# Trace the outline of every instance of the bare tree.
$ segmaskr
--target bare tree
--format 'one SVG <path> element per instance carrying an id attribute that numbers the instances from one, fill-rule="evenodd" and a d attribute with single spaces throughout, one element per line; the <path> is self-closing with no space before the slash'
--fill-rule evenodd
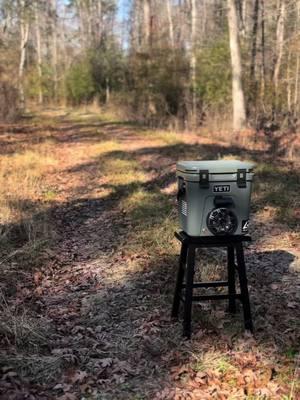
<path id="1" fill-rule="evenodd" d="M 50 4 L 49 5 L 50 9 L 49 12 L 50 16 L 51 36 L 51 60 L 53 72 L 54 90 L 54 99 L 57 103 L 58 95 L 58 56 L 57 25 L 57 0 L 51 0 Z"/>
<path id="2" fill-rule="evenodd" d="M 175 45 L 174 38 L 174 30 L 173 23 L 172 10 L 170 0 L 166 0 L 166 1 L 167 16 L 168 20 L 169 33 L 170 43 L 173 50 Z"/>
<path id="3" fill-rule="evenodd" d="M 40 15 L 39 2 L 37 1 L 36 0 L 34 12 L 35 10 L 35 25 L 36 43 L 37 61 L 38 83 L 38 100 L 39 104 L 43 104 L 43 97 L 42 80 L 43 76 L 42 75 L 42 61 L 41 40 L 40 19 Z"/>
<path id="4" fill-rule="evenodd" d="M 264 100 L 265 90 L 266 69 L 265 56 L 265 5 L 264 0 L 260 0 L 261 16 L 260 15 L 261 21 L 261 84 L 261 97 L 262 101 Z"/>
<path id="5" fill-rule="evenodd" d="M 296 49 L 296 54 L 295 56 L 296 60 L 294 84 L 293 107 L 294 115 L 296 116 L 298 112 L 299 108 L 299 85 L 300 63 L 300 50 L 298 45 Z M 295 28 L 295 33 L 298 37 L 300 34 L 300 0 L 296 0 L 295 9 L 296 7 Z"/>
<path id="6" fill-rule="evenodd" d="M 276 31 L 276 43 L 274 61 L 274 66 L 273 79 L 275 95 L 275 102 L 276 102 L 278 94 L 279 77 L 282 60 L 284 48 L 285 23 L 286 9 L 286 5 L 285 0 L 278 0 L 278 11 Z"/>
<path id="7" fill-rule="evenodd" d="M 19 72 L 18 74 L 19 78 L 19 87 L 20 105 L 21 109 L 25 109 L 25 104 L 24 83 L 24 71 L 26 56 L 29 34 L 29 30 L 30 26 L 29 22 L 27 5 L 25 0 L 19 0 L 20 24 L 20 49 Z"/>
<path id="8" fill-rule="evenodd" d="M 238 20 L 235 0 L 228 0 L 228 17 L 229 31 L 230 47 L 232 70 L 232 90 L 233 112 L 233 126 L 234 130 L 239 131 L 245 128 L 246 122 L 245 100 L 244 93 L 242 85 L 242 71 L 241 56 L 239 40 Z"/>
<path id="9" fill-rule="evenodd" d="M 259 0 L 254 0 L 253 20 L 252 37 L 251 61 L 250 72 L 250 79 L 254 84 L 256 80 L 255 73 L 256 64 L 257 46 L 257 38 L 258 26 L 259 6 Z"/>
<path id="10" fill-rule="evenodd" d="M 193 125 L 196 125 L 197 112 L 197 108 L 196 85 L 196 33 L 197 15 L 196 0 L 191 0 L 191 39 L 190 48 L 191 46 L 190 53 L 190 62 L 192 97 L 192 121 Z"/>
<path id="11" fill-rule="evenodd" d="M 143 45 L 144 49 L 148 49 L 150 47 L 152 38 L 151 37 L 152 31 L 151 33 L 152 29 L 151 23 L 152 25 L 151 12 L 151 0 L 143 0 Z"/>

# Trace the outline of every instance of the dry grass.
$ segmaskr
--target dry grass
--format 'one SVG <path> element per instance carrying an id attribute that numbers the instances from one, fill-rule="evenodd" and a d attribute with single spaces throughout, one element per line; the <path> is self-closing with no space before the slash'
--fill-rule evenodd
<path id="1" fill-rule="evenodd" d="M 28 246 L 29 241 L 36 248 L 36 243 L 48 237 L 49 231 L 47 219 L 38 215 L 45 207 L 45 201 L 49 200 L 49 189 L 45 183 L 44 178 L 47 171 L 56 165 L 56 161 L 51 154 L 51 145 L 47 144 L 41 144 L 33 150 L 29 150 L 11 155 L 5 155 L 1 157 L 0 162 L 0 227 L 1 225 L 0 238 L 1 242 L 8 246 L 7 238 L 12 231 L 17 229 L 22 232 L 23 245 Z"/>
<path id="2" fill-rule="evenodd" d="M 108 177 L 109 175 L 109 184 L 116 186 L 123 186 L 128 185 L 134 183 L 138 183 L 143 182 L 147 179 L 145 175 L 139 168 L 138 163 L 134 160 L 127 160 L 120 158 L 116 157 L 112 157 L 104 160 L 100 160 L 100 167 L 104 175 Z"/>
<path id="3" fill-rule="evenodd" d="M 17 313 L 16 310 L 11 309 L 5 302 L 1 307 L 0 312 L 0 336 L 3 337 L 7 344 L 14 347 L 16 351 L 21 351 L 28 350 L 36 352 L 41 348 L 49 345 L 49 338 L 51 335 L 50 322 L 42 318 L 37 319 L 30 317 L 25 310 Z"/>
<path id="4" fill-rule="evenodd" d="M 87 104 L 86 106 L 82 106 L 75 108 L 62 108 L 62 113 L 67 113 L 71 115 L 72 121 L 79 122 L 88 120 L 90 123 L 91 121 L 98 122 L 114 122 L 124 121 L 128 120 L 128 115 L 122 106 L 116 107 L 112 105 L 104 106 L 100 106 L 96 103 L 92 104 Z"/>
<path id="5" fill-rule="evenodd" d="M 0 361 L 0 367 L 5 369 L 10 368 L 21 378 L 25 378 L 37 383 L 42 383 L 54 380 L 60 374 L 63 363 L 63 359 L 55 355 L 47 355 L 49 349 L 54 338 L 53 331 L 51 327 L 50 321 L 42 317 L 31 317 L 24 307 L 19 310 L 14 306 L 8 304 L 4 296 L 5 295 L 1 295 L 0 314 L 0 334 L 1 340 L 10 351 L 5 352 L 1 352 Z"/>
<path id="6" fill-rule="evenodd" d="M 151 141 L 159 142 L 160 145 L 175 145 L 183 142 L 182 141 L 181 134 L 177 132 L 172 131 L 152 130 L 141 130 L 137 132 L 138 135 L 143 137 L 145 139 L 151 139 Z"/>
<path id="7" fill-rule="evenodd" d="M 43 384 L 56 381 L 57 377 L 59 377 L 62 371 L 65 361 L 63 357 L 55 356 L 24 355 L 17 354 L 19 355 L 1 355 L 0 364 L 1 367 L 5 367 L 8 365 L 17 373 L 19 377 L 30 381 L 34 383 L 38 383 Z"/>

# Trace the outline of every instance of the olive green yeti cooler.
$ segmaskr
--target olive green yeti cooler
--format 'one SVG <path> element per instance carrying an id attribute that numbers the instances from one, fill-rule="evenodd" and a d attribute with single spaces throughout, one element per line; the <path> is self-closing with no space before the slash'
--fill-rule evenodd
<path id="1" fill-rule="evenodd" d="M 178 194 L 177 196 L 181 229 L 190 236 L 207 236 L 242 235 L 248 233 L 251 190 L 254 164 L 235 160 L 220 160 L 218 161 L 181 161 L 177 163 Z"/>

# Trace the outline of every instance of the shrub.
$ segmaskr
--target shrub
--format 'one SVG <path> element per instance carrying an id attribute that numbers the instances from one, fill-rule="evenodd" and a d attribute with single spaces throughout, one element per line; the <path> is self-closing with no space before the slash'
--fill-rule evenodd
<path id="1" fill-rule="evenodd" d="M 141 120 L 152 125 L 164 125 L 171 116 L 179 116 L 180 113 L 183 118 L 185 114 L 186 80 L 186 73 L 188 70 L 188 61 L 181 50 L 175 52 L 167 49 L 153 49 L 151 55 L 142 53 L 133 54 L 129 60 L 129 64 L 128 89 L 130 93 L 130 102 L 132 109 L 136 111 L 136 116 Z"/>
<path id="2" fill-rule="evenodd" d="M 229 48 L 227 41 L 221 40 L 213 44 L 212 47 L 204 48 L 199 51 L 197 57 L 197 92 L 198 96 L 205 105 L 206 107 L 211 108 L 220 112 L 225 111 L 231 100 L 231 69 Z"/>
<path id="3" fill-rule="evenodd" d="M 89 59 L 85 59 L 87 60 L 80 61 L 73 64 L 68 72 L 66 80 L 67 98 L 70 103 L 74 105 L 79 105 L 83 103 L 87 103 L 92 100 L 96 92 L 95 85 L 92 74 L 92 71 Z"/>

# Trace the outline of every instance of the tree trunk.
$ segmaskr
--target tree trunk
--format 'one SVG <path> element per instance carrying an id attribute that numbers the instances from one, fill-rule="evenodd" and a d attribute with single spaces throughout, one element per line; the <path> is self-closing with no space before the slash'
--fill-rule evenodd
<path id="1" fill-rule="evenodd" d="M 299 83 L 300 63 L 300 52 L 298 47 L 296 57 L 295 83 L 294 90 L 293 109 L 293 111 L 295 116 L 297 115 L 299 108 L 298 100 L 299 98 Z M 300 34 L 300 0 L 297 0 L 296 4 L 297 8 L 296 27 L 296 34 Z"/>
<path id="2" fill-rule="evenodd" d="M 237 12 L 238 18 L 238 22 L 239 30 L 240 34 L 244 37 L 246 34 L 246 28 L 247 10 L 247 1 L 241 0 L 237 0 L 236 3 Z"/>
<path id="3" fill-rule="evenodd" d="M 191 0 L 191 42 L 190 65 L 191 80 L 192 100 L 192 122 L 193 126 L 195 126 L 197 122 L 197 109 L 196 86 L 196 29 L 197 17 L 196 0 Z"/>
<path id="4" fill-rule="evenodd" d="M 286 70 L 287 78 L 287 101 L 288 111 L 291 112 L 292 106 L 292 96 L 291 79 L 292 81 L 291 72 L 291 65 L 290 67 L 292 55 L 291 53 L 291 49 L 289 49 L 287 63 L 287 72 Z"/>
<path id="5" fill-rule="evenodd" d="M 131 28 L 130 35 L 131 49 L 135 52 L 139 51 L 140 49 L 141 42 L 140 37 L 140 28 L 139 30 L 140 24 L 140 9 L 138 0 L 133 0 L 131 14 Z"/>
<path id="6" fill-rule="evenodd" d="M 143 0 L 143 46 L 144 50 L 148 50 L 150 46 L 151 38 L 150 39 L 151 33 L 151 17 L 150 13 L 151 9 L 150 4 L 150 0 Z"/>
<path id="7" fill-rule="evenodd" d="M 55 102 L 57 102 L 58 96 L 58 57 L 57 50 L 58 52 L 57 45 L 57 0 L 51 0 L 51 24 L 52 46 L 52 65 L 53 71 L 54 93 L 54 98 Z"/>
<path id="8" fill-rule="evenodd" d="M 67 7 L 64 3 L 62 10 L 62 17 L 63 17 L 61 22 L 59 25 L 59 36 L 61 39 L 61 51 L 60 64 L 62 67 L 63 72 L 62 77 L 62 83 L 61 88 L 60 99 L 63 105 L 66 105 L 67 101 L 67 78 L 68 60 L 68 56 L 66 46 L 67 42 L 66 41 L 67 34 L 66 36 L 66 28 L 65 23 L 67 12 Z"/>
<path id="9" fill-rule="evenodd" d="M 229 33 L 230 47 L 232 70 L 232 90 L 233 112 L 233 128 L 235 131 L 239 131 L 246 127 L 246 119 L 245 102 L 244 93 L 242 85 L 242 73 L 241 56 L 239 40 L 238 27 L 238 21 L 235 0 L 228 0 L 228 15 Z"/>
<path id="10" fill-rule="evenodd" d="M 106 96 L 105 100 L 106 104 L 109 104 L 110 98 L 110 89 L 109 78 L 106 78 Z"/>
<path id="11" fill-rule="evenodd" d="M 83 12 L 82 7 L 81 0 L 75 0 L 76 7 L 77 9 L 79 24 L 79 38 L 82 49 L 84 48 L 85 44 L 85 28 Z"/>
<path id="12" fill-rule="evenodd" d="M 29 23 L 28 19 L 25 14 L 25 0 L 20 0 L 20 10 L 21 14 L 20 23 L 20 51 L 19 70 L 18 74 L 19 80 L 19 86 L 20 106 L 23 111 L 25 108 L 25 103 L 24 84 L 23 79 L 24 81 L 24 70 L 26 57 L 26 53 L 28 41 L 29 33 Z"/>
<path id="13" fill-rule="evenodd" d="M 90 0 L 86 5 L 87 22 L 88 38 L 88 46 L 89 46 L 94 38 L 93 37 L 93 18 L 92 14 L 93 12 L 91 2 Z"/>
<path id="14" fill-rule="evenodd" d="M 39 81 L 38 94 L 38 102 L 40 105 L 43 103 L 43 99 L 42 78 L 42 63 L 41 42 L 40 21 L 39 14 L 38 3 L 36 3 L 35 6 L 35 25 L 36 41 L 37 61 L 37 69 Z"/>
<path id="15" fill-rule="evenodd" d="M 96 12 L 96 22 L 95 20 L 96 26 L 96 39 L 98 43 L 100 43 L 102 35 L 102 2 L 98 0 L 96 6 L 97 7 Z"/>
<path id="16" fill-rule="evenodd" d="M 255 76 L 256 63 L 257 47 L 257 38 L 258 24 L 259 4 L 259 0 L 255 0 L 254 6 L 253 17 L 252 41 L 251 59 L 250 74 L 250 79 L 251 83 L 256 81 Z"/>
<path id="17" fill-rule="evenodd" d="M 278 90 L 280 70 L 282 61 L 284 46 L 285 23 L 286 7 L 285 0 L 280 0 L 278 14 L 276 30 L 276 48 L 274 64 L 273 80 L 275 95 L 274 97 L 275 101 L 275 109 L 277 105 L 278 95 Z"/>
<path id="18" fill-rule="evenodd" d="M 297 111 L 298 106 L 299 88 L 299 82 L 300 64 L 300 56 L 299 54 L 297 55 L 296 68 L 295 86 L 294 89 L 294 113 L 296 116 L 298 109 Z"/>
<path id="19" fill-rule="evenodd" d="M 173 25 L 172 10 L 170 2 L 170 0 L 166 0 L 167 15 L 168 19 L 169 34 L 170 42 L 172 49 L 174 49 L 174 44 L 175 46 L 174 39 L 174 29 Z"/>
<path id="20" fill-rule="evenodd" d="M 261 6 L 261 80 L 260 84 L 261 88 L 260 90 L 261 94 L 260 95 L 263 102 L 264 102 L 265 88 L 266 67 L 265 64 L 265 11 L 264 0 L 260 0 Z"/>

